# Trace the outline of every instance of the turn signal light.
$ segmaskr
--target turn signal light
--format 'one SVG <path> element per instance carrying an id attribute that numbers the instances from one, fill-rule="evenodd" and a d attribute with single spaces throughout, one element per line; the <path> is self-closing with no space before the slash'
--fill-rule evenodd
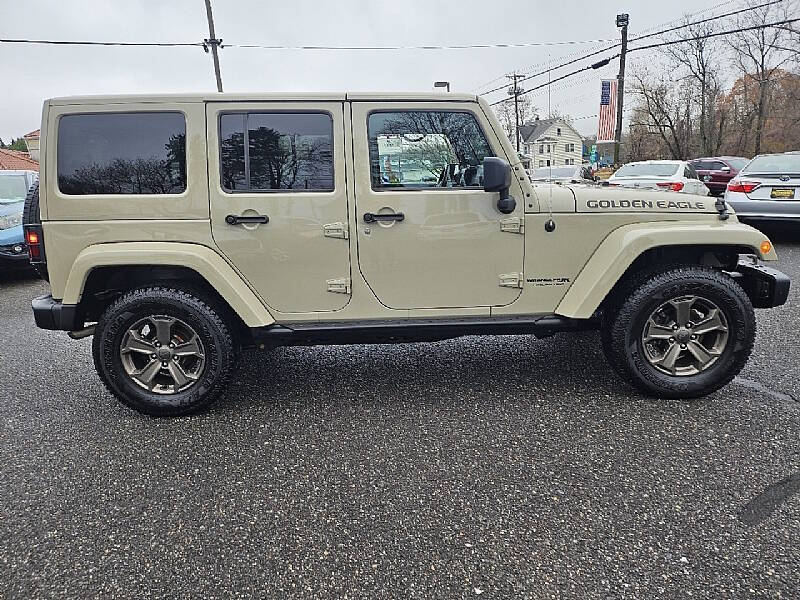
<path id="1" fill-rule="evenodd" d="M 35 245 L 39 244 L 39 237 L 38 232 L 31 230 L 26 230 L 25 234 L 26 236 L 26 241 L 28 245 Z"/>
<path id="2" fill-rule="evenodd" d="M 764 255 L 768 254 L 771 251 L 772 247 L 771 243 L 769 240 L 765 240 L 761 242 L 760 247 L 761 254 Z"/>
<path id="3" fill-rule="evenodd" d="M 748 194 L 758 187 L 760 184 L 757 182 L 743 181 L 739 181 L 731 180 L 727 186 L 727 190 L 731 192 L 739 192 Z"/>
<path id="4" fill-rule="evenodd" d="M 661 183 L 657 183 L 657 186 L 661 188 L 667 188 L 672 191 L 679 192 L 683 189 L 685 183 L 681 182 L 665 182 Z"/>

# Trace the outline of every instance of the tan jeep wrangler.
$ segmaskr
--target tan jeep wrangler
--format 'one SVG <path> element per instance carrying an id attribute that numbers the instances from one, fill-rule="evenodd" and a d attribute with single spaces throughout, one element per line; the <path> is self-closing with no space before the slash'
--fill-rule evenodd
<path id="1" fill-rule="evenodd" d="M 59 98 L 46 101 L 43 107 L 40 186 L 28 195 L 24 225 L 33 263 L 49 281 L 52 293 L 32 301 L 38 327 L 66 331 L 76 338 L 93 335 L 94 360 L 101 379 L 123 403 L 151 415 L 183 415 L 206 407 L 221 393 L 242 349 L 268 346 L 439 340 L 474 334 L 532 334 L 540 337 L 563 331 L 600 329 L 603 348 L 613 368 L 645 394 L 680 399 L 708 394 L 729 382 L 744 367 L 756 336 L 753 308 L 784 304 L 790 283 L 785 275 L 760 263 L 778 258 L 765 235 L 740 223 L 723 202 L 700 196 L 576 185 L 532 185 L 488 104 L 471 94 L 360 94 L 200 95 Z"/>

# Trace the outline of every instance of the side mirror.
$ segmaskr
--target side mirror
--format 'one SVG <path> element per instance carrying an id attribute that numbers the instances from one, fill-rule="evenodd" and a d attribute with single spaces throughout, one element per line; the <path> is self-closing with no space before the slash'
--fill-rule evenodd
<path id="1" fill-rule="evenodd" d="M 500 192 L 500 197 L 497 203 L 497 208 L 501 213 L 508 214 L 514 211 L 516 207 L 516 201 L 510 195 L 510 189 L 512 181 L 512 173 L 511 168 L 508 162 L 498 157 L 485 157 L 483 163 L 483 183 L 485 192 Z"/>

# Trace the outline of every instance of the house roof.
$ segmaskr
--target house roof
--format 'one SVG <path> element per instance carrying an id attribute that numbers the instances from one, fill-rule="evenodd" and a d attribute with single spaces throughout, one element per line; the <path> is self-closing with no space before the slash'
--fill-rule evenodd
<path id="1" fill-rule="evenodd" d="M 33 138 L 37 138 L 37 140 L 40 136 L 40 129 L 37 129 L 22 136 L 26 139 Z"/>
<path id="2" fill-rule="evenodd" d="M 31 158 L 28 153 L 9 149 L 0 149 L 0 170 L 33 170 L 38 172 L 39 168 L 39 163 Z"/>
<path id="3" fill-rule="evenodd" d="M 560 123 L 569 128 L 575 131 L 573 127 L 563 119 L 559 118 L 551 118 L 549 119 L 539 119 L 520 126 L 520 134 L 523 141 L 529 143 L 538 139 L 549 128 L 556 123 Z"/>

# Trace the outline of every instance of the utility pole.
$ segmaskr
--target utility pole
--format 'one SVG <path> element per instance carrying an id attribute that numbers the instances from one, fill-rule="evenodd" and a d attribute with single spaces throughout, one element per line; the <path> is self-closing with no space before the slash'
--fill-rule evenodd
<path id="1" fill-rule="evenodd" d="M 615 132 L 614 155 L 614 164 L 618 165 L 619 159 L 622 131 L 623 111 L 624 87 L 625 65 L 627 49 L 629 14 L 620 14 L 616 16 L 616 26 L 621 29 L 621 45 L 619 71 L 618 78 L 616 128 Z"/>
<path id="2" fill-rule="evenodd" d="M 218 53 L 218 48 L 221 44 L 222 40 L 216 38 L 211 5 L 210 0 L 205 0 L 206 11 L 209 28 L 209 32 L 210 38 L 205 40 L 204 48 L 208 53 L 208 47 L 210 47 L 213 58 L 213 61 L 217 87 L 218 92 L 223 92 Z"/>
<path id="3" fill-rule="evenodd" d="M 520 134 L 519 130 L 520 126 L 519 103 L 518 99 L 519 97 L 520 91 L 518 87 L 518 79 L 523 76 L 515 73 L 506 77 L 513 80 L 513 85 L 512 92 L 514 97 L 515 113 L 515 126 L 516 150 L 519 154 L 520 148 Z"/>

